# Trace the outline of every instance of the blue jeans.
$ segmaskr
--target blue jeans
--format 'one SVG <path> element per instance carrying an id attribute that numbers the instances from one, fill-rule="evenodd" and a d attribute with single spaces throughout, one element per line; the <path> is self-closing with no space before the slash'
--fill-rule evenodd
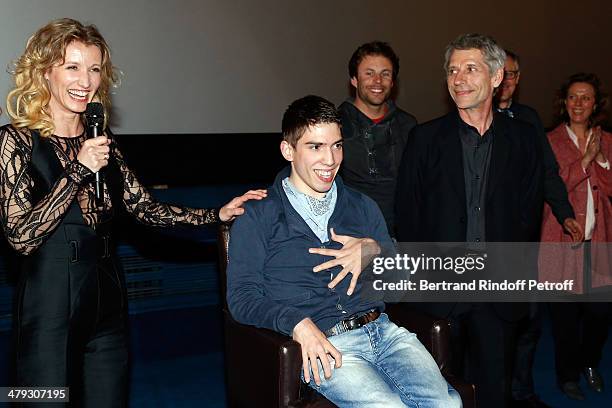
<path id="1" fill-rule="evenodd" d="M 448 408 L 461 407 L 461 401 L 457 392 L 445 381 L 435 361 L 414 334 L 390 321 L 384 312 L 378 319 L 360 328 L 336 336 L 328 337 L 330 341 L 342 355 L 342 367 L 333 369 L 333 359 L 329 356 L 332 367 L 332 377 L 325 380 L 321 363 L 318 364 L 322 385 L 317 386 L 311 376 L 310 386 L 340 407 L 371 407 L 392 408 L 396 407 L 427 408 Z"/>

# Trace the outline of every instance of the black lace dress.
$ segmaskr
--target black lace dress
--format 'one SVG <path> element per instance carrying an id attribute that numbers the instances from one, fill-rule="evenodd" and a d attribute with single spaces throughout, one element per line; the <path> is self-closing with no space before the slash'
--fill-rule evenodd
<path id="1" fill-rule="evenodd" d="M 17 386 L 70 386 L 71 406 L 122 407 L 127 403 L 127 341 L 126 336 L 127 316 L 125 280 L 112 249 L 112 237 L 107 226 L 113 213 L 113 205 L 123 205 L 128 213 L 144 224 L 156 226 L 171 226 L 177 224 L 202 225 L 218 221 L 218 210 L 185 208 L 156 202 L 128 168 L 119 149 L 115 145 L 112 151 L 112 164 L 107 167 L 106 178 L 115 180 L 104 188 L 103 206 L 96 204 L 92 172 L 75 159 L 86 136 L 69 138 L 54 136 L 43 138 L 36 132 L 7 125 L 0 129 L 0 219 L 7 241 L 21 255 L 19 284 L 17 293 L 16 330 Z"/>

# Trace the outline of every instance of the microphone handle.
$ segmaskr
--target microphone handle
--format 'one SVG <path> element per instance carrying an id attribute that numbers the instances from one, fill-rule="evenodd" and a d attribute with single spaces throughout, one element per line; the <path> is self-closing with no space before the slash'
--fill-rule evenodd
<path id="1" fill-rule="evenodd" d="M 96 199 L 98 203 L 101 201 L 102 197 L 102 190 L 103 188 L 102 183 L 100 177 L 100 173 L 99 171 L 95 173 L 95 191 Z"/>
<path id="2" fill-rule="evenodd" d="M 98 206 L 102 206 L 103 204 L 103 184 L 100 176 L 100 172 L 98 171 L 96 172 L 95 173 L 95 197 L 97 205 Z M 93 136 L 94 138 L 98 136 L 98 128 L 97 126 L 93 126 Z"/>

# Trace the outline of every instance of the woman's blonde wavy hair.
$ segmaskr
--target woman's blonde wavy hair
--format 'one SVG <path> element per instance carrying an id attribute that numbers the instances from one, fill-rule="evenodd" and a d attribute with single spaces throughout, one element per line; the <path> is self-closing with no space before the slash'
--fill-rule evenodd
<path id="1" fill-rule="evenodd" d="M 17 128 L 26 128 L 38 130 L 43 137 L 50 136 L 55 130 L 49 106 L 51 96 L 48 84 L 45 78 L 45 73 L 58 63 L 63 63 L 67 46 L 75 41 L 80 42 L 88 46 L 97 46 L 102 53 L 101 80 L 96 96 L 103 105 L 106 119 L 111 108 L 110 89 L 117 81 L 117 75 L 111 61 L 108 44 L 94 25 L 84 25 L 74 19 L 64 18 L 52 21 L 40 29 L 29 38 L 23 55 L 15 61 L 13 74 L 16 87 L 7 95 L 7 111 L 12 119 L 12 124 Z"/>

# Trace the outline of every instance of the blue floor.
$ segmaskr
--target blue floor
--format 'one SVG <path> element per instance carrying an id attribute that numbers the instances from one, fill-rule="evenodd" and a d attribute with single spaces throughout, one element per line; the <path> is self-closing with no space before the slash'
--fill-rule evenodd
<path id="1" fill-rule="evenodd" d="M 581 378 L 581 387 L 586 395 L 586 401 L 578 401 L 570 400 L 562 394 L 556 385 L 554 367 L 554 350 L 550 324 L 547 317 L 545 318 L 542 336 L 538 345 L 534 370 L 534 380 L 536 389 L 541 399 L 554 407 L 573 408 L 585 407 L 594 408 L 608 408 L 612 407 L 612 334 L 609 329 L 608 341 L 603 352 L 603 356 L 600 367 L 606 388 L 605 392 L 601 394 L 595 393 L 588 388 L 583 378 Z"/>
<path id="2" fill-rule="evenodd" d="M 160 312 L 145 313 L 131 317 L 131 348 L 132 362 L 130 404 L 132 408 L 141 407 L 225 407 L 222 319 L 218 306 L 209 307 L 185 309 Z"/>
<path id="3" fill-rule="evenodd" d="M 145 361 L 135 364 L 132 374 L 132 384 L 130 396 L 130 406 L 146 408 L 179 407 L 225 407 L 225 390 L 222 378 L 223 368 L 223 355 L 220 351 L 205 354 L 196 354 L 188 356 L 182 356 L 167 360 L 157 360 Z"/>

